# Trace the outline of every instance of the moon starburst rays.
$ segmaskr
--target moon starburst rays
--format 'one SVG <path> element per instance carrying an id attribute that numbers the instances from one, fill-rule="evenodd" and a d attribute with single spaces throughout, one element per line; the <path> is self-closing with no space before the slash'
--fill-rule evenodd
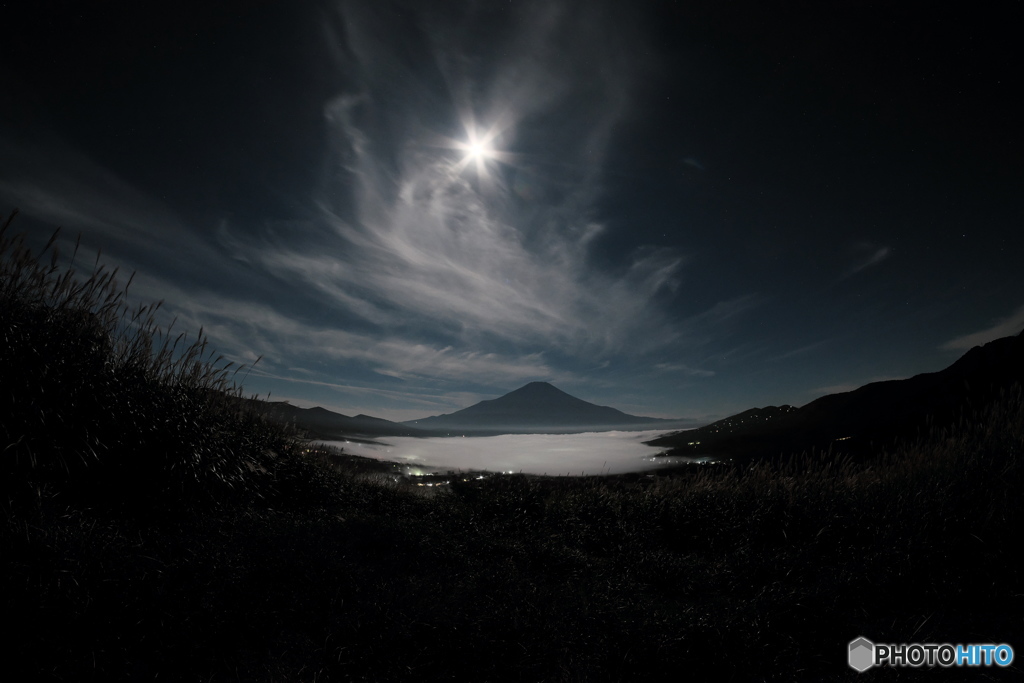
<path id="1" fill-rule="evenodd" d="M 468 135 L 468 141 L 459 143 L 458 146 L 465 154 L 463 165 L 475 164 L 478 176 L 484 177 L 487 172 L 487 162 L 496 158 L 496 152 L 491 144 L 493 136 L 489 134 L 481 135 L 471 130 Z"/>
<path id="2" fill-rule="evenodd" d="M 478 178 L 487 179 L 497 163 L 507 163 L 511 160 L 509 154 L 498 150 L 495 145 L 500 132 L 497 128 L 483 131 L 472 125 L 466 125 L 466 137 L 461 140 L 449 139 L 444 146 L 461 152 L 462 156 L 457 165 L 458 172 L 462 172 L 470 165 L 474 166 Z"/>

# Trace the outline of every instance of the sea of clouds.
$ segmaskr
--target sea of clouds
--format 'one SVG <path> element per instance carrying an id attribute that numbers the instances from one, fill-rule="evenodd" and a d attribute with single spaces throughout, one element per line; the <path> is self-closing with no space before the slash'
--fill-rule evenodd
<path id="1" fill-rule="evenodd" d="M 346 453 L 406 464 L 410 473 L 418 475 L 418 470 L 486 471 L 548 475 L 598 475 L 640 471 L 691 460 L 687 458 L 654 458 L 662 449 L 644 445 L 643 441 L 655 438 L 664 431 L 615 431 L 575 434 L 523 434 L 482 437 L 417 438 L 411 437 L 383 437 L 378 444 L 342 441 L 326 442 L 334 446 L 343 448 Z"/>

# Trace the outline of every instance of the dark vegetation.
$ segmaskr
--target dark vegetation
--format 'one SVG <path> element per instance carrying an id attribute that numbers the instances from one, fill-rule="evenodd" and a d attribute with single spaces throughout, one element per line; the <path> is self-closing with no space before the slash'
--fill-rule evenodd
<path id="1" fill-rule="evenodd" d="M 96 262 L 88 278 L 77 277 L 74 268 L 62 266 L 53 235 L 39 258 L 26 247 L 23 235 L 10 235 L 12 215 L 0 227 L 0 299 L 2 345 L 0 349 L 0 442 L 3 446 L 2 495 L 7 506 L 20 509 L 28 500 L 45 497 L 97 506 L 176 506 L 224 501 L 235 496 L 258 495 L 273 456 L 290 445 L 286 434 L 251 411 L 238 410 L 240 391 L 234 385 L 231 364 L 213 356 L 201 331 L 194 340 L 161 328 L 154 322 L 159 303 L 130 308 L 126 300 L 129 282 L 121 287 L 116 273 Z"/>
<path id="2" fill-rule="evenodd" d="M 1006 391 L 973 417 L 887 452 L 856 460 L 822 454 L 736 466 L 683 467 L 671 475 L 576 478 L 450 476 L 446 486 L 425 488 L 394 480 L 388 469 L 299 444 L 286 430 L 243 408 L 228 368 L 209 356 L 201 340 L 187 346 L 155 328 L 151 309 L 126 309 L 113 275 L 99 269 L 83 281 L 31 256 L 6 232 L 0 236 L 0 418 L 3 453 L 3 522 L 0 538 L 5 667 L 11 680 L 473 680 L 861 680 L 845 663 L 845 644 L 860 634 L 878 642 L 1007 642 L 1019 650 L 1024 634 L 1021 563 L 1024 406 L 1020 390 Z M 1015 670 L 886 670 L 862 676 L 955 678 L 1014 676 Z"/>

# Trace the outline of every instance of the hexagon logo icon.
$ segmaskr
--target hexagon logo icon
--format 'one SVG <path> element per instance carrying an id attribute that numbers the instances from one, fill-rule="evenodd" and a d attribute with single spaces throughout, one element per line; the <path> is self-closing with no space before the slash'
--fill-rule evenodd
<path id="1" fill-rule="evenodd" d="M 848 660 L 849 666 L 859 672 L 863 672 L 873 666 L 874 662 L 874 644 L 862 636 L 849 643 L 848 656 Z"/>

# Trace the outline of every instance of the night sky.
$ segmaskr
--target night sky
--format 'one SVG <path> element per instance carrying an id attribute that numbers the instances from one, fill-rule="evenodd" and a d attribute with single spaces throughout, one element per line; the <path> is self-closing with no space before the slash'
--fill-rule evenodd
<path id="1" fill-rule="evenodd" d="M 214 345 L 234 361 L 262 358 L 245 380 L 245 390 L 298 404 L 403 420 L 452 411 L 541 379 L 583 399 L 641 415 L 709 419 L 768 404 L 801 405 L 825 393 L 941 369 L 974 345 L 1024 329 L 1024 201 L 1018 3 L 794 2 L 789 3 L 540 1 L 416 2 L 245 2 L 230 3 L 0 3 L 0 214 L 21 209 L 15 225 L 40 244 L 60 225 L 65 245 L 81 233 L 83 250 L 137 275 L 130 291 L 135 301 L 163 300 L 178 329 L 205 330 Z"/>

